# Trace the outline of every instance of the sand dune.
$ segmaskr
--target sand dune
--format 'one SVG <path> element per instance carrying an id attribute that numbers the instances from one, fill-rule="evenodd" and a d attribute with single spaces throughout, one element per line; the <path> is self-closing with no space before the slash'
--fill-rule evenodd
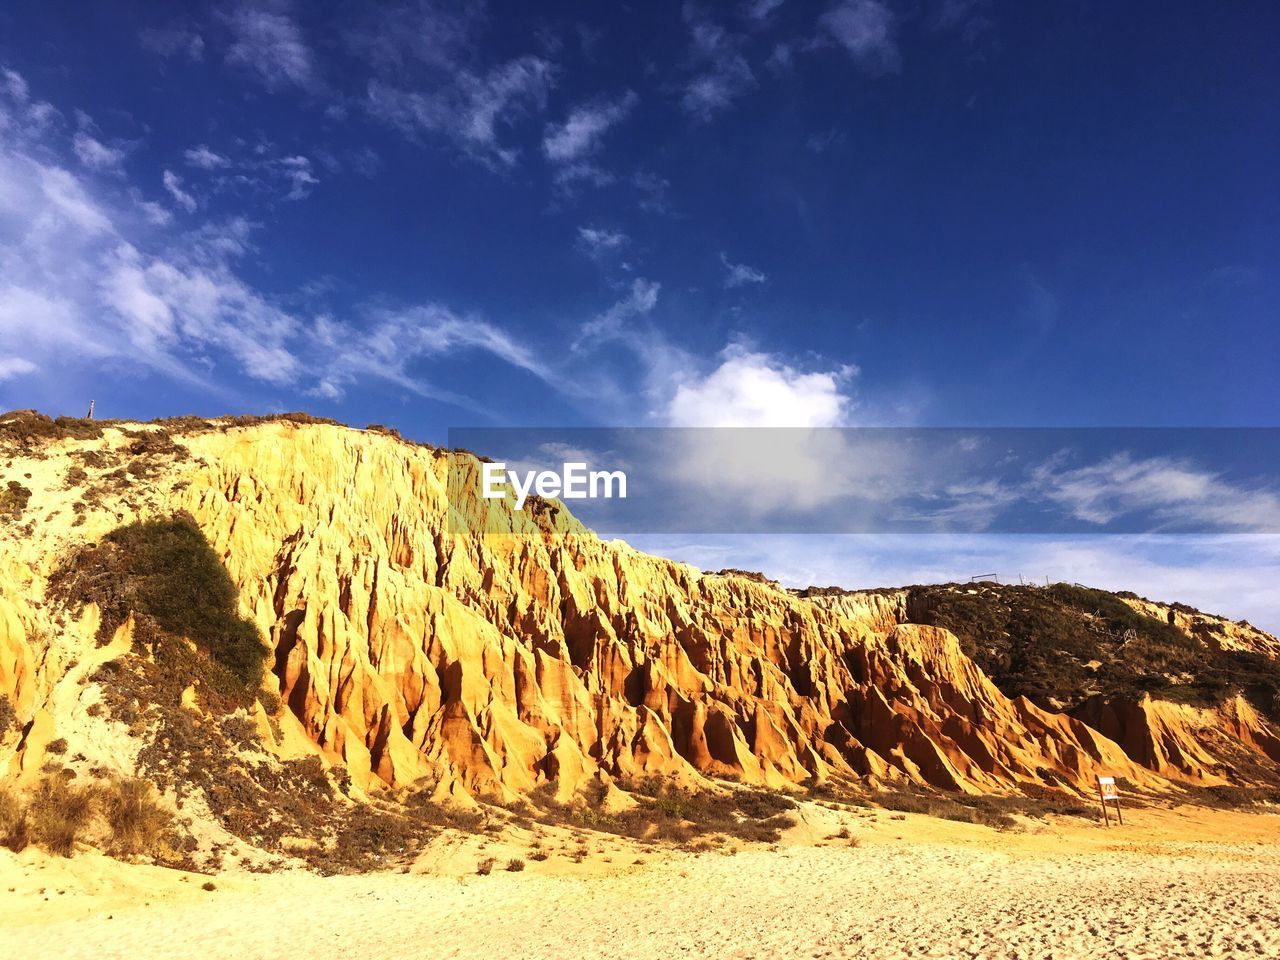
<path id="1" fill-rule="evenodd" d="M 200 888 L 206 877 L 114 863 L 90 853 L 67 862 L 5 855 L 0 871 L 4 889 L 14 888 L 0 906 L 0 957 L 114 958 L 371 958 L 422 956 L 459 958 L 848 957 L 1076 958 L 1102 954 L 1133 958 L 1278 956 L 1280 947 L 1280 817 L 1184 810 L 1136 810 L 1124 831 L 1065 821 L 1011 833 L 911 816 L 805 813 L 812 827 L 846 826 L 854 837 L 743 849 L 734 854 L 648 853 L 638 865 L 632 848 L 593 837 L 594 857 L 581 865 L 554 858 L 520 873 L 386 874 L 325 878 L 302 873 L 217 876 L 212 893 Z M 423 863 L 473 864 L 465 853 Z"/>

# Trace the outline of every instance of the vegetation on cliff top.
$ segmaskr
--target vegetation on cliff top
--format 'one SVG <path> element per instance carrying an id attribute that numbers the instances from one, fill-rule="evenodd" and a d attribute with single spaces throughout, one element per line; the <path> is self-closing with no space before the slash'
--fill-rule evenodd
<path id="1" fill-rule="evenodd" d="M 1261 712 L 1280 720 L 1280 664 L 1260 654 L 1213 650 L 1200 636 L 1136 611 L 1114 593 L 1061 583 L 1047 588 L 987 583 L 968 586 L 950 585 L 912 587 L 907 610 L 912 621 L 946 628 L 958 637 L 966 654 L 984 670 L 1005 694 L 1074 707 L 1092 695 L 1134 699 L 1146 694 L 1163 699 L 1212 706 L 1241 691 Z"/>

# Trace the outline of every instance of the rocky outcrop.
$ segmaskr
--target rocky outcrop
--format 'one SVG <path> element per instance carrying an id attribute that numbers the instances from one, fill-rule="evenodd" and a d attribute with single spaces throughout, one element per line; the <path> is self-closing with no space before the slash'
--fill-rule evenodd
<path id="1" fill-rule="evenodd" d="M 514 511 L 506 502 L 481 500 L 450 479 L 478 472 L 475 458 L 339 426 L 281 421 L 248 426 L 189 423 L 164 442 L 140 441 L 165 427 L 118 424 L 88 438 L 68 437 L 6 451 L 7 468 L 33 489 L 28 515 L 0 529 L 0 686 L 25 724 L 42 711 L 70 666 L 94 648 L 94 612 L 60 609 L 46 594 L 49 576 L 70 550 L 135 517 L 189 511 L 240 588 L 243 613 L 256 623 L 275 654 L 270 681 L 281 695 L 278 742 L 305 743 L 365 786 L 427 784 L 438 795 L 516 796 L 549 781 L 564 793 L 599 775 L 622 779 L 658 774 L 687 779 L 732 774 L 747 782 L 779 787 L 845 776 L 875 782 L 908 781 L 975 793 L 1055 783 L 1087 791 L 1104 771 L 1156 789 L 1171 782 L 1220 783 L 1233 774 L 1229 763 L 1170 735 L 1152 706 L 1139 715 L 1100 707 L 1068 715 L 1004 696 L 945 630 L 907 623 L 906 592 L 833 593 L 801 597 L 755 577 L 712 575 L 593 536 L 562 509 Z M 1239 722 L 1235 740 L 1269 764 L 1276 760 L 1272 728 L 1255 714 Z M 15 732 L 3 742 L 16 759 L 25 747 Z M 453 533 L 459 518 L 486 535 Z"/>

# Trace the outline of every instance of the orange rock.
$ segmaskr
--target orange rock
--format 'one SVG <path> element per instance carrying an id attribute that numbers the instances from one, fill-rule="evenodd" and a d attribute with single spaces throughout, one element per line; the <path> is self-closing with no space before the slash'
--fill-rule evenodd
<path id="1" fill-rule="evenodd" d="M 562 508 L 552 517 L 450 490 L 449 467 L 477 474 L 474 459 L 346 427 L 275 422 L 179 435 L 192 457 L 163 466 L 143 501 L 104 498 L 74 527 L 69 504 L 37 512 L 31 537 L 0 539 L 0 692 L 12 698 L 24 722 L 36 714 L 79 644 L 93 644 L 92 630 L 73 623 L 54 645 L 44 583 L 62 546 L 145 514 L 190 511 L 240 587 L 243 608 L 273 645 L 290 752 L 304 739 L 329 761 L 346 763 L 358 787 L 428 783 L 439 797 L 487 794 L 510 798 L 551 780 L 562 797 L 589 781 L 666 774 L 691 783 L 722 773 L 769 786 L 812 783 L 838 774 L 879 783 L 908 780 L 971 793 L 1054 781 L 1088 792 L 1103 771 L 1158 790 L 1169 782 L 1218 783 L 1234 759 L 1209 750 L 1192 728 L 1205 721 L 1251 757 L 1280 764 L 1280 737 L 1241 700 L 1208 719 L 1162 704 L 1089 703 L 1069 716 L 1005 697 L 945 630 L 908 623 L 903 591 L 799 597 L 766 581 L 708 574 L 591 535 Z M 1230 623 L 1208 630 L 1220 643 L 1276 655 L 1275 637 Z M 120 432 L 108 428 L 102 441 L 57 441 L 45 455 L 55 459 L 80 446 L 125 447 Z M 449 516 L 495 534 L 450 533 Z"/>

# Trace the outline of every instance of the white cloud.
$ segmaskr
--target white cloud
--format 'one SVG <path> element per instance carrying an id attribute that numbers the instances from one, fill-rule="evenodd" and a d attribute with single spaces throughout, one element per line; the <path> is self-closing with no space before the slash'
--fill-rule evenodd
<path id="1" fill-rule="evenodd" d="M 4 69 L 3 74 L 6 91 L 11 99 L 20 104 L 28 102 L 30 96 L 28 84 L 20 74 L 10 69 Z"/>
<path id="2" fill-rule="evenodd" d="M 843 389 L 853 375 L 852 369 L 810 372 L 800 371 L 777 357 L 733 344 L 720 353 L 720 364 L 704 376 L 683 371 L 666 407 L 665 422 L 674 427 L 715 428 L 768 428 L 764 434 L 754 429 L 705 429 L 673 432 L 668 440 L 671 478 L 677 490 L 684 488 L 681 500 L 699 502 L 705 523 L 759 522 L 767 517 L 821 511 L 848 497 L 862 479 L 860 472 L 870 469 L 881 472 L 891 467 L 884 457 L 861 461 L 852 456 L 841 431 L 826 429 L 846 424 L 853 402 Z"/>
<path id="3" fill-rule="evenodd" d="M 41 190 L 44 197 L 54 209 L 70 222 L 91 236 L 111 231 L 110 220 L 94 200 L 90 197 L 77 178 L 64 169 L 36 164 Z"/>
<path id="4" fill-rule="evenodd" d="M 216 260 L 175 260 L 145 256 L 125 243 L 107 256 L 100 291 L 102 303 L 124 321 L 122 326 L 134 347 L 144 355 L 162 355 L 179 345 L 189 348 L 217 347 L 231 355 L 248 376 L 270 383 L 287 384 L 296 380 L 300 366 L 288 343 L 299 331 L 298 320 L 269 303 L 230 272 L 225 264 Z"/>
<path id="5" fill-rule="evenodd" d="M 318 85 L 312 54 L 297 23 L 285 11 L 284 5 L 277 5 L 277 9 L 261 9 L 245 3 L 230 12 L 224 17 L 235 38 L 226 55 L 227 62 L 254 73 L 268 90 L 276 91 L 292 87 L 313 91 Z"/>
<path id="6" fill-rule="evenodd" d="M 84 358 L 100 358 L 111 355 L 113 351 L 101 343 L 102 328 L 95 329 L 75 299 L 54 290 L 43 291 L 16 284 L 0 286 L 0 333 L 11 349 L 22 350 L 24 362 L 32 365 L 31 374 L 37 369 L 65 369 L 69 360 Z M 28 357 L 37 357 L 39 362 L 33 361 Z"/>
<path id="7" fill-rule="evenodd" d="M 1106 524 L 1127 515 L 1151 512 L 1158 518 L 1173 524 L 1198 524 L 1218 529 L 1272 531 L 1280 530 L 1280 497 L 1268 490 L 1251 490 L 1223 480 L 1220 476 L 1192 463 L 1167 457 L 1136 458 L 1120 452 L 1094 464 L 1069 469 L 1058 460 L 1041 466 L 1033 473 L 1034 492 L 1067 509 L 1072 516 L 1091 523 Z"/>
<path id="8" fill-rule="evenodd" d="M 466 66 L 475 49 L 478 32 L 487 19 L 486 3 L 481 0 L 405 0 L 405 2 L 384 2 L 377 5 L 367 26 L 353 30 L 349 40 L 354 49 L 363 53 L 374 68 L 382 74 L 405 73 L 417 64 L 446 73 L 454 73 Z"/>
<path id="9" fill-rule="evenodd" d="M 667 419 L 672 426 L 709 427 L 832 427 L 846 424 L 853 400 L 841 390 L 856 373 L 856 368 L 846 367 L 831 371 L 803 372 L 772 356 L 734 345 L 722 352 L 720 365 L 704 377 L 690 377 L 678 385 L 668 406 Z"/>
<path id="10" fill-rule="evenodd" d="M 300 200 L 309 195 L 312 188 L 320 183 L 311 158 L 300 154 L 280 155 L 273 144 L 267 141 L 260 141 L 249 150 L 237 150 L 230 155 L 218 152 L 203 144 L 183 151 L 187 165 L 195 170 L 194 177 L 206 176 L 205 185 L 212 192 L 230 189 L 237 191 L 248 189 L 275 190 L 282 182 L 287 185 L 286 200 Z M 195 198 L 182 188 L 182 183 L 175 175 L 165 186 L 177 188 L 194 202 Z M 331 169 L 341 169 L 336 158 L 325 155 Z M 189 207 L 185 201 L 178 200 L 184 208 Z"/>
<path id="11" fill-rule="evenodd" d="M 147 222 L 155 226 L 166 226 L 172 219 L 172 214 L 161 204 L 135 196 L 135 202 L 143 214 Z"/>
<path id="12" fill-rule="evenodd" d="M 584 185 L 600 188 L 615 182 L 616 178 L 612 173 L 591 162 L 579 162 L 559 166 L 555 171 L 554 180 L 556 188 L 561 194 L 570 196 L 575 195 L 580 187 Z"/>
<path id="13" fill-rule="evenodd" d="M 232 164 L 229 158 L 214 151 L 202 144 L 193 148 L 187 149 L 184 154 L 188 164 L 192 166 L 206 171 L 210 171 L 227 168 Z"/>
<path id="14" fill-rule="evenodd" d="M 554 163 L 571 163 L 596 150 L 604 134 L 631 111 L 638 99 L 634 91 L 627 91 L 622 97 L 611 101 L 602 101 L 581 105 L 573 109 L 562 124 L 548 126 L 543 141 L 543 150 L 548 159 Z"/>
<path id="15" fill-rule="evenodd" d="M 20 356 L 6 356 L 0 355 L 0 382 L 35 372 L 39 369 L 35 364 Z M 0 325 L 5 322 L 0 318 Z M 0 306 L 0 312 L 4 308 Z"/>
<path id="16" fill-rule="evenodd" d="M 0 102 L 0 129 L 11 143 L 18 143 L 43 135 L 62 114 L 53 105 L 46 102 L 32 99 L 27 81 L 18 73 L 10 69 L 2 69 L 0 73 L 4 83 L 0 86 L 0 100 L 8 103 Z"/>
<path id="17" fill-rule="evenodd" d="M 686 6 L 685 15 L 690 30 L 692 56 L 697 71 L 685 86 L 681 101 L 683 107 L 696 121 L 705 122 L 724 110 L 755 85 L 755 77 L 740 48 L 743 41 L 708 19 L 691 6 Z"/>
<path id="18" fill-rule="evenodd" d="M 762 272 L 745 264 L 736 264 L 729 261 L 726 255 L 722 251 L 720 258 L 726 272 L 724 283 L 725 288 L 731 289 L 751 284 L 751 285 L 762 284 L 766 282 L 767 276 Z"/>
<path id="19" fill-rule="evenodd" d="M 196 198 L 182 188 L 182 179 L 176 174 L 166 169 L 163 173 L 162 178 L 163 186 L 177 204 L 189 213 L 195 212 L 197 205 Z"/>
<path id="20" fill-rule="evenodd" d="M 494 166 L 511 168 L 518 158 L 519 149 L 503 144 L 503 130 L 528 114 L 543 111 L 555 73 L 550 62 L 539 57 L 523 56 L 479 75 L 464 71 L 450 84 L 442 84 L 428 92 L 403 89 L 376 79 L 368 87 L 367 106 L 371 113 L 411 134 L 427 131 L 445 134 L 464 152 Z"/>
<path id="21" fill-rule="evenodd" d="M 24 124 L 21 140 L 0 140 L 0 342 L 4 348 L 4 376 L 57 376 L 59 389 L 69 390 L 77 363 L 130 364 L 217 392 L 234 379 L 208 375 L 219 366 L 280 390 L 313 384 L 313 395 L 334 399 L 359 378 L 376 378 L 419 393 L 482 410 L 473 400 L 437 387 L 413 365 L 463 351 L 480 351 L 563 389 L 563 383 L 521 338 L 480 317 L 458 315 L 436 304 L 363 314 L 368 323 L 343 324 L 324 317 L 310 324 L 240 277 L 236 262 L 252 250 L 252 224 L 243 217 L 197 222 L 182 230 L 157 231 L 169 214 L 132 184 L 87 181 L 46 159 L 73 152 L 74 145 Z M 256 152 L 258 168 L 286 178 L 299 195 L 316 182 L 310 159 L 299 155 L 280 157 L 266 149 Z M 176 172 L 165 170 L 164 188 L 187 212 L 198 214 L 198 205 Z M 24 86 L 9 78 L 0 90 L 0 111 L 12 108 L 12 89 L 28 96 Z"/>
<path id="22" fill-rule="evenodd" d="M 173 24 L 168 26 L 156 28 L 146 28 L 139 33 L 139 40 L 144 48 L 164 58 L 183 56 L 193 61 L 200 61 L 203 57 L 205 43 L 201 35 L 192 28 L 179 24 Z"/>
<path id="23" fill-rule="evenodd" d="M 627 245 L 629 239 L 625 233 L 596 227 L 580 226 L 577 231 L 579 244 L 592 258 L 597 258 L 605 254 L 617 251 Z"/>
<path id="24" fill-rule="evenodd" d="M 95 170 L 118 170 L 124 160 L 125 154 L 123 150 L 107 146 L 85 132 L 81 131 L 75 135 L 73 142 L 74 151 L 83 165 Z"/>
<path id="25" fill-rule="evenodd" d="M 872 76 L 896 73 L 900 68 L 900 55 L 895 38 L 896 20 L 893 13 L 879 0 L 842 0 L 821 16 L 821 24 L 837 42 L 845 48 L 863 71 Z"/>
<path id="26" fill-rule="evenodd" d="M 603 312 L 581 326 L 579 333 L 572 345 L 573 350 L 580 351 L 603 341 L 617 338 L 624 333 L 624 325 L 636 318 L 652 312 L 657 303 L 660 291 L 660 284 L 637 277 L 630 285 L 626 296 Z"/>
<path id="27" fill-rule="evenodd" d="M 662 177 L 651 172 L 641 170 L 632 177 L 632 183 L 639 192 L 641 197 L 639 205 L 642 210 L 653 213 L 670 213 L 671 209 L 667 194 L 670 186 L 669 181 Z"/>
<path id="28" fill-rule="evenodd" d="M 479 317 L 459 315 L 437 303 L 395 311 L 380 311 L 359 329 L 324 317 L 317 321 L 316 334 L 321 343 L 335 348 L 330 361 L 322 367 L 321 377 L 310 393 L 329 399 L 340 399 L 351 385 L 369 377 L 388 382 L 421 395 L 483 410 L 479 401 L 443 389 L 412 373 L 411 366 L 421 360 L 436 358 L 462 350 L 475 350 L 488 353 L 551 384 L 557 379 L 535 354 L 509 333 Z"/>
<path id="29" fill-rule="evenodd" d="M 949 31 L 957 33 L 964 42 L 972 44 L 978 41 L 982 35 L 992 28 L 993 23 L 989 15 L 991 5 L 990 0 L 938 0 L 934 9 L 926 19 L 927 25 L 936 32 Z"/>
<path id="30" fill-rule="evenodd" d="M 744 6 L 744 12 L 749 18 L 760 21 L 768 19 L 774 11 L 781 7 L 785 0 L 749 0 Z"/>
<path id="31" fill-rule="evenodd" d="M 288 199 L 297 200 L 304 198 L 309 194 L 311 188 L 321 182 L 313 175 L 311 161 L 306 156 L 296 155 L 282 158 L 279 162 L 282 169 L 291 186 L 288 195 Z"/>

